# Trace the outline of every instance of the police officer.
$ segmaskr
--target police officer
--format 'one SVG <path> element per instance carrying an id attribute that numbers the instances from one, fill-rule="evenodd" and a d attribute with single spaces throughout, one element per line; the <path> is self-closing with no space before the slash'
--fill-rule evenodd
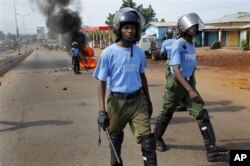
<path id="1" fill-rule="evenodd" d="M 166 41 L 165 39 L 164 42 L 162 44 L 160 52 L 161 56 L 161 57 L 165 57 L 167 60 L 170 59 L 171 51 L 171 47 L 174 42 L 176 39 L 174 37 L 174 31 L 176 31 L 172 28 L 168 28 L 168 29 L 165 34 Z"/>
<path id="2" fill-rule="evenodd" d="M 72 41 L 72 47 L 71 51 L 72 59 L 73 69 L 75 74 L 80 74 L 80 73 L 79 69 L 80 71 L 79 56 L 79 52 L 78 43 L 74 41 L 73 43 Z"/>
<path id="3" fill-rule="evenodd" d="M 173 44 L 176 40 L 176 30 L 173 28 L 168 28 L 168 29 L 165 34 L 166 39 L 163 43 L 161 49 L 161 57 L 165 57 L 167 59 L 166 62 L 165 78 L 167 79 L 168 75 L 169 73 L 170 75 L 169 61 L 170 59 L 172 46 Z M 177 105 L 176 111 L 180 112 L 183 111 L 187 111 L 187 110 L 183 102 L 181 101 L 179 105 L 178 107 Z"/>
<path id="4" fill-rule="evenodd" d="M 123 142 L 124 134 L 123 130 L 128 123 L 129 123 L 132 132 L 137 138 L 137 142 L 141 144 L 141 149 L 145 166 L 156 166 L 157 164 L 155 149 L 156 144 L 154 134 L 151 133 L 150 118 L 153 110 L 148 89 L 147 79 L 145 74 L 146 61 L 144 51 L 135 44 L 140 38 L 141 27 L 144 26 L 145 21 L 143 16 L 138 12 L 131 8 L 122 8 L 115 14 L 114 18 L 113 31 L 117 38 L 115 43 L 105 49 L 102 53 L 94 73 L 93 77 L 99 80 L 98 90 L 99 106 L 99 111 L 98 122 L 104 130 L 107 127 L 111 135 L 111 139 L 121 162 L 121 147 Z M 121 166 L 123 162 L 119 164 L 112 149 L 111 152 L 111 166 Z M 107 100 L 107 110 L 105 106 L 105 99 L 106 85 L 110 93 Z"/>
<path id="5" fill-rule="evenodd" d="M 198 34 L 202 32 L 204 25 L 202 21 L 199 16 L 195 13 L 190 13 L 181 17 L 178 21 L 178 25 L 179 37 L 174 43 L 172 47 L 171 58 L 169 63 L 171 71 L 167 78 L 165 93 L 163 99 L 163 109 L 159 115 L 158 114 L 157 121 L 155 127 L 156 144 L 157 150 L 161 152 L 167 150 L 168 148 L 164 141 L 162 137 L 168 125 L 172 118 L 174 112 L 181 99 L 183 101 L 189 112 L 197 121 L 197 122 L 205 143 L 207 159 L 209 162 L 216 161 L 219 159 L 223 159 L 228 156 L 229 150 L 222 148 L 216 146 L 216 141 L 215 136 L 211 122 L 209 117 L 208 112 L 204 107 L 204 102 L 198 92 L 195 85 L 196 84 L 194 74 L 196 66 L 196 58 L 195 47 L 193 42 L 193 38 Z"/>

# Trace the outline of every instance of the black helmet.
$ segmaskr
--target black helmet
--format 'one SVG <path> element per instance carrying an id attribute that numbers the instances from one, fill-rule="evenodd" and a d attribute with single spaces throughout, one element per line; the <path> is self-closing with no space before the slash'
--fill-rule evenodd
<path id="1" fill-rule="evenodd" d="M 178 21 L 177 25 L 180 36 L 184 36 L 183 35 L 187 30 L 189 28 L 195 25 L 197 25 L 198 34 L 202 32 L 204 28 L 204 24 L 200 17 L 195 13 L 188 13 L 190 14 L 183 15 Z"/>
<path id="2" fill-rule="evenodd" d="M 117 11 L 114 17 L 113 22 L 113 31 L 115 34 L 117 38 L 116 42 L 117 40 L 118 42 L 121 38 L 121 28 L 123 25 L 132 24 L 136 26 L 136 30 L 135 41 L 139 41 L 140 39 L 140 35 L 141 29 L 144 25 L 145 24 L 145 20 L 142 14 L 131 8 L 127 7 L 126 7 Z"/>
<path id="3" fill-rule="evenodd" d="M 172 28 L 168 28 L 165 34 L 166 38 L 168 39 L 172 39 L 174 36 L 175 30 Z"/>

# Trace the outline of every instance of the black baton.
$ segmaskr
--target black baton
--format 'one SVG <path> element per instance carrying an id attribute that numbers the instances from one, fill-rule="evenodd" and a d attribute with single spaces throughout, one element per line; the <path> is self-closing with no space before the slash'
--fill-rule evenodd
<path id="1" fill-rule="evenodd" d="M 108 128 L 105 128 L 106 135 L 108 136 L 109 141 L 111 145 L 111 147 L 114 153 L 118 163 L 119 165 L 121 162 L 115 148 L 111 139 L 110 132 L 109 134 Z"/>

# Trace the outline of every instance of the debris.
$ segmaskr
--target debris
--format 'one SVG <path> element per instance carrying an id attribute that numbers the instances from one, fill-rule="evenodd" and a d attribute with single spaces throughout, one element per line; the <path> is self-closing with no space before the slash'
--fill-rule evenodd
<path id="1" fill-rule="evenodd" d="M 66 87 L 61 90 L 65 91 L 69 88 Z"/>
<path id="2" fill-rule="evenodd" d="M 217 49 L 221 48 L 220 42 L 218 41 L 216 41 L 212 43 L 210 47 L 210 49 Z"/>

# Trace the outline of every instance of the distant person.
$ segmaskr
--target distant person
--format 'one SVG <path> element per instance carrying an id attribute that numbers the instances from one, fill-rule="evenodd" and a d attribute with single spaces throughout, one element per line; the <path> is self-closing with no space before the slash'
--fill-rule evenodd
<path id="1" fill-rule="evenodd" d="M 78 44 L 77 42 L 73 42 L 72 44 L 72 48 L 70 52 L 71 52 L 72 58 L 73 70 L 75 74 L 81 74 L 80 70 L 79 57 L 79 51 Z"/>
<path id="2" fill-rule="evenodd" d="M 115 14 L 114 18 L 113 31 L 117 38 L 115 43 L 104 49 L 99 60 L 93 76 L 99 81 L 98 89 L 99 107 L 99 113 L 98 122 L 103 129 L 108 129 L 111 135 L 111 139 L 122 163 L 119 164 L 112 149 L 111 152 L 111 166 L 122 166 L 123 164 L 121 157 L 121 150 L 124 137 L 124 133 L 123 131 L 128 123 L 132 132 L 137 138 L 137 143 L 141 143 L 141 149 L 145 166 L 157 166 L 157 161 L 155 149 L 155 138 L 153 133 L 151 133 L 150 120 L 153 110 L 148 88 L 147 79 L 145 75 L 146 61 L 144 51 L 135 44 L 140 38 L 141 29 L 145 22 L 144 17 L 137 11 L 131 8 L 122 8 Z M 105 101 L 106 85 L 110 93 L 107 100 L 107 110 L 105 106 Z"/>
<path id="3" fill-rule="evenodd" d="M 168 148 L 164 141 L 162 137 L 170 122 L 175 111 L 181 100 L 183 101 L 188 110 L 190 115 L 191 115 L 197 120 L 198 126 L 201 132 L 205 144 L 207 160 L 210 162 L 217 161 L 227 158 L 230 150 L 216 146 L 216 141 L 214 132 L 209 116 L 208 111 L 204 107 L 204 102 L 196 88 L 195 74 L 196 64 L 196 56 L 195 47 L 193 42 L 193 38 L 203 31 L 204 25 L 202 21 L 199 16 L 195 13 L 190 13 L 181 17 L 178 21 L 177 25 L 179 33 L 179 37 L 174 43 L 172 47 L 171 54 L 170 62 L 169 64 L 171 69 L 170 73 L 167 77 L 165 92 L 163 99 L 163 107 L 161 112 L 157 118 L 155 127 L 156 145 L 157 150 L 161 152 L 166 151 Z M 191 132 L 190 135 L 185 135 L 188 137 L 192 136 Z"/>
<path id="4" fill-rule="evenodd" d="M 171 51 L 171 47 L 174 42 L 176 39 L 177 38 L 173 38 L 174 29 L 173 28 L 169 28 L 165 34 L 164 39 L 165 39 L 162 44 L 160 52 L 161 56 L 162 57 L 166 57 L 167 61 L 168 60 L 170 59 Z"/>

